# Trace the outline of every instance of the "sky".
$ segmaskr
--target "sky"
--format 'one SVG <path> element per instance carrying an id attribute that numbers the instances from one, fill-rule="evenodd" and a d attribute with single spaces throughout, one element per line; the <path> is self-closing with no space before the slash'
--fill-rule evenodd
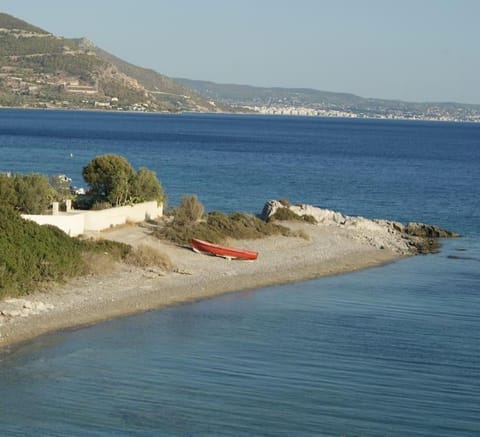
<path id="1" fill-rule="evenodd" d="M 327 91 L 351 93 L 366 97 L 415 101 L 449 101 L 480 104 L 480 0 L 94 0 L 0 0 L 0 12 L 9 13 L 57 35 L 68 37 L 87 37 L 100 47 L 129 62 L 155 70 L 167 76 L 260 86 L 311 88 Z"/>

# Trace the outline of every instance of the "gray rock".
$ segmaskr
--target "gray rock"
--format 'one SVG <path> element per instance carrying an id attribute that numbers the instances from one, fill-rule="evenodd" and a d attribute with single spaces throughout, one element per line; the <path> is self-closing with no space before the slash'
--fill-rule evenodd
<path id="1" fill-rule="evenodd" d="M 412 236 L 424 238 L 453 238 L 461 236 L 454 232 L 452 232 L 434 225 L 432 225 L 421 223 L 416 223 L 412 222 L 405 225 L 404 232 L 409 235 Z"/>

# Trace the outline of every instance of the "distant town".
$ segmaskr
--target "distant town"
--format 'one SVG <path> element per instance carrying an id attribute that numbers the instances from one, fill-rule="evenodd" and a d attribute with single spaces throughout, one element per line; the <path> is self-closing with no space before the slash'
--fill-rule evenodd
<path id="1" fill-rule="evenodd" d="M 450 113 L 439 108 L 435 110 L 430 110 L 427 112 L 403 112 L 399 111 L 391 112 L 371 112 L 353 111 L 333 109 L 320 109 L 298 106 L 286 106 L 273 105 L 269 106 L 244 106 L 247 110 L 258 113 L 268 115 L 310 116 L 341 118 L 358 118 L 381 119 L 415 120 L 436 121 L 463 122 L 480 122 L 480 113 L 468 114 L 469 115 L 461 114 L 455 116 Z"/>
<path id="2" fill-rule="evenodd" d="M 476 105 L 448 102 L 444 103 L 426 102 L 422 103 L 368 98 L 346 93 L 337 93 L 312 89 L 278 88 L 255 87 L 246 85 L 224 84 L 179 78 L 175 78 L 177 82 L 192 89 L 204 97 L 230 105 L 241 111 L 270 115 L 357 118 L 442 121 L 455 122 L 480 122 L 480 105 Z"/>
<path id="3" fill-rule="evenodd" d="M 480 106 L 456 103 L 420 103 L 368 98 L 346 93 L 339 93 L 302 88 L 257 87 L 245 85 L 225 84 L 178 78 L 172 79 L 154 71 L 131 64 L 97 47 L 94 43 L 83 38 L 71 39 L 60 37 L 7 14 L 0 13 L 0 107 L 60 109 L 74 109 L 151 112 L 250 113 L 272 115 L 415 120 L 427 120 L 457 122 L 480 122 Z"/>

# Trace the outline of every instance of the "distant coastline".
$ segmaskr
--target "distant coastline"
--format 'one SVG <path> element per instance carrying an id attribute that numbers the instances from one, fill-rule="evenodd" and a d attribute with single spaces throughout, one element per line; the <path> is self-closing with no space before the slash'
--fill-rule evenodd
<path id="1" fill-rule="evenodd" d="M 426 122 L 447 123 L 454 123 L 475 124 L 480 123 L 480 118 L 473 120 L 454 119 L 422 118 L 394 117 L 375 116 L 343 115 L 329 115 L 317 114 L 319 115 L 303 114 L 273 113 L 265 112 L 234 112 L 218 111 L 214 112 L 204 111 L 180 111 L 176 112 L 160 111 L 141 111 L 125 110 L 103 109 L 53 107 L 49 108 L 27 107 L 12 107 L 0 106 L 0 111 L 5 110 L 23 110 L 46 111 L 77 112 L 96 113 L 128 114 L 165 115 L 171 116 L 187 114 L 210 115 L 263 116 L 269 117 L 316 118 L 322 119 L 363 120 L 396 121 Z"/>

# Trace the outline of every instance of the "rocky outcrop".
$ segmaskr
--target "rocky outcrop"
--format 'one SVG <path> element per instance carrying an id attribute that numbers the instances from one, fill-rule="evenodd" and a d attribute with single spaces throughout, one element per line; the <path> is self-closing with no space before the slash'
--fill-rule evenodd
<path id="1" fill-rule="evenodd" d="M 458 237 L 459 235 L 434 225 L 419 223 L 409 223 L 405 225 L 401 222 L 385 220 L 373 220 L 362 217 L 348 216 L 341 213 L 304 204 L 300 205 L 288 205 L 276 200 L 270 200 L 265 204 L 260 217 L 266 221 L 272 218 L 280 208 L 287 208 L 300 217 L 306 215 L 313 217 L 318 225 L 339 227 L 345 229 L 347 235 L 353 239 L 364 242 L 379 249 L 388 249 L 400 254 L 405 255 L 432 253 L 437 252 L 440 246 L 437 238 L 445 238 Z"/>
<path id="2" fill-rule="evenodd" d="M 459 237 L 459 234 L 446 230 L 434 225 L 430 225 L 421 223 L 415 223 L 411 222 L 405 226 L 404 231 L 409 235 L 417 237 L 428 238 L 450 238 Z"/>

